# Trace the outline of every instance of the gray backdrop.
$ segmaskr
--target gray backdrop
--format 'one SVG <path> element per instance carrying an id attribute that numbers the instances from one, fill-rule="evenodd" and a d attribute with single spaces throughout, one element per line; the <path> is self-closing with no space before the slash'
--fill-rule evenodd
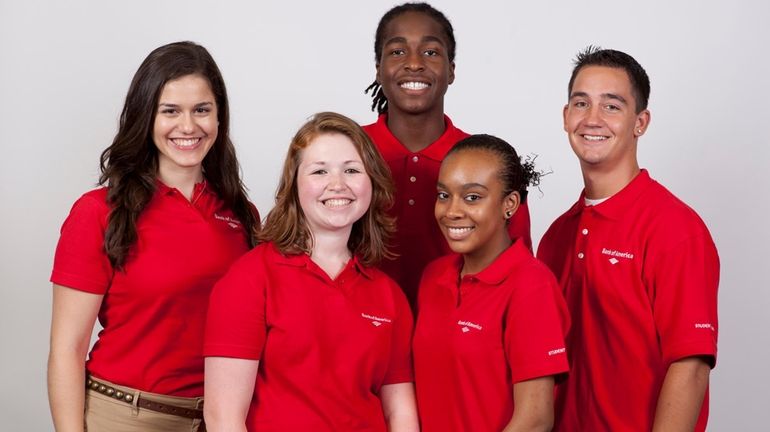
<path id="1" fill-rule="evenodd" d="M 380 15 L 394 4 L 390 1 L 258 2 L 140 1 L 135 2 L 0 0 L 0 203 L 0 347 L 0 415 L 3 430 L 51 430 L 45 391 L 45 374 L 51 306 L 49 277 L 58 231 L 74 200 L 96 184 L 99 154 L 111 141 L 130 79 L 143 58 L 156 46 L 185 38 L 201 43 L 211 51 L 225 76 L 231 99 L 232 132 L 251 197 L 264 215 L 270 209 L 285 148 L 297 127 L 313 112 L 334 109 L 363 123 L 375 120 L 363 91 L 374 78 L 373 34 Z M 768 2 L 759 0 L 681 2 L 669 1 L 567 0 L 543 2 L 487 1 L 434 1 L 454 23 L 458 42 L 456 81 L 446 97 L 446 110 L 464 131 L 493 133 L 510 141 L 522 154 L 537 153 L 540 168 L 554 171 L 531 196 L 532 234 L 536 243 L 552 220 L 575 200 L 582 187 L 578 164 L 562 130 L 561 113 L 574 54 L 589 43 L 624 50 L 636 57 L 650 74 L 652 123 L 639 145 L 641 163 L 656 178 L 699 212 L 710 228 L 721 255 L 719 360 L 712 377 L 710 430 L 767 431 L 770 346 L 766 324 L 770 295 L 762 267 L 768 266 L 770 231 L 762 218 L 768 213 L 770 149 L 766 129 L 770 123 Z"/>

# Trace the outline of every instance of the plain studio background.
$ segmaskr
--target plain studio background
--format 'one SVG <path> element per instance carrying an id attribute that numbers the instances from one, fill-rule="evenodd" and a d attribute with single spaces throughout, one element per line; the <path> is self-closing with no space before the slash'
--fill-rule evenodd
<path id="1" fill-rule="evenodd" d="M 395 3 L 388 1 L 261 2 L 139 1 L 135 2 L 0 0 L 0 203 L 0 347 L 0 415 L 4 430 L 52 430 L 47 404 L 45 378 L 51 303 L 50 272 L 60 226 L 77 197 L 96 186 L 99 154 L 112 140 L 129 82 L 143 58 L 155 47 L 177 40 L 194 40 L 208 48 L 222 70 L 230 94 L 232 134 L 251 197 L 264 216 L 269 211 L 288 142 L 307 117 L 321 110 L 339 111 L 365 124 L 375 120 L 363 91 L 374 79 L 373 36 L 379 17 Z M 553 171 L 531 195 L 532 237 L 537 242 L 550 223 L 576 200 L 582 186 L 578 163 L 563 132 L 561 114 L 574 55 L 589 43 L 622 50 L 636 57 L 651 77 L 651 127 L 638 143 L 641 165 L 700 214 L 711 230 L 721 256 L 719 360 L 712 377 L 710 431 L 766 431 L 770 346 L 766 323 L 770 299 L 765 272 L 769 262 L 770 229 L 767 225 L 770 157 L 767 127 L 770 116 L 770 63 L 768 59 L 770 6 L 764 0 L 708 1 L 693 2 L 596 0 L 543 2 L 434 1 L 454 24 L 458 41 L 456 81 L 448 90 L 445 110 L 465 132 L 495 134 L 509 141 L 523 154 L 537 153 L 539 168 Z"/>

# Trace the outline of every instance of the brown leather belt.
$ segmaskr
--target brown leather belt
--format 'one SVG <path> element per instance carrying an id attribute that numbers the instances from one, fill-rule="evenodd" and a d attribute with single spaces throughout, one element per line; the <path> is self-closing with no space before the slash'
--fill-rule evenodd
<path id="1" fill-rule="evenodd" d="M 141 408 L 147 409 L 153 411 L 177 416 L 192 419 L 203 419 L 203 411 L 199 409 L 184 408 L 150 400 L 139 396 L 136 405 Z M 115 399 L 132 405 L 135 403 L 134 398 L 134 394 L 128 393 L 92 378 L 88 377 L 86 381 L 86 387 L 90 389 Z"/>

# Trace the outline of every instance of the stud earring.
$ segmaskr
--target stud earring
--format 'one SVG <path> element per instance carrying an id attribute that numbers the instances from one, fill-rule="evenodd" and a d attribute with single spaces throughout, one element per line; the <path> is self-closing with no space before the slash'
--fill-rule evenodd
<path id="1" fill-rule="evenodd" d="M 638 133 L 641 134 L 642 133 L 642 129 L 638 129 Z"/>
<path id="2" fill-rule="evenodd" d="M 512 216 L 512 212 L 509 210 L 510 211 L 506 211 L 505 214 L 506 218 L 511 218 Z"/>

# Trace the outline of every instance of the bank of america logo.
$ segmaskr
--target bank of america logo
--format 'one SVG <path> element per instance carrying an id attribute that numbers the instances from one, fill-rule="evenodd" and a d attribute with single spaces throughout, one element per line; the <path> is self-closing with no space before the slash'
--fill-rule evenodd
<path id="1" fill-rule="evenodd" d="M 457 323 L 461 327 L 461 331 L 464 333 L 468 333 L 469 332 L 473 329 L 480 331 L 482 330 L 482 326 L 478 324 L 468 321 L 459 320 Z"/>
<path id="2" fill-rule="evenodd" d="M 619 258 L 632 260 L 634 258 L 634 254 L 627 252 L 622 252 L 605 248 L 602 248 L 601 254 L 610 256 L 609 261 L 613 266 L 620 262 Z"/>
<path id="3" fill-rule="evenodd" d="M 391 319 L 370 315 L 365 313 L 361 313 L 361 317 L 365 319 L 370 320 L 372 325 L 376 327 L 378 327 L 384 324 L 385 323 L 392 323 Z"/>

